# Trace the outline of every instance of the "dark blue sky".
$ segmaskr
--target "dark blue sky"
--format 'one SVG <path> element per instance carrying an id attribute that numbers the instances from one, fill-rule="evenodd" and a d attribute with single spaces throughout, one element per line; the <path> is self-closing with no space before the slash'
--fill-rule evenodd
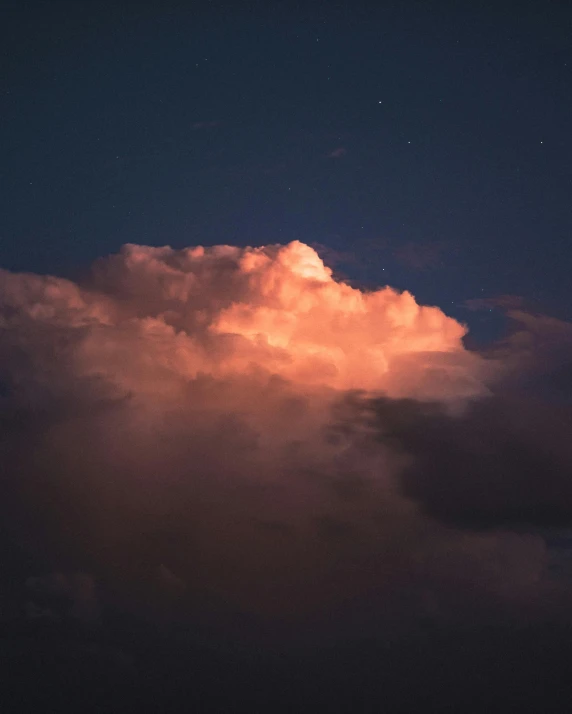
<path id="1" fill-rule="evenodd" d="M 21 2 L 5 3 L 0 20 L 2 39 L 0 265 L 7 268 L 70 275 L 127 242 L 180 246 L 211 243 L 260 244 L 301 240 L 341 254 L 336 267 L 353 280 L 410 289 L 421 302 L 437 304 L 457 318 L 468 320 L 477 335 L 494 334 L 496 316 L 470 313 L 462 303 L 470 298 L 517 294 L 555 315 L 571 318 L 572 213 L 572 6 L 567 3 L 362 3 L 317 2 L 151 3 Z"/>

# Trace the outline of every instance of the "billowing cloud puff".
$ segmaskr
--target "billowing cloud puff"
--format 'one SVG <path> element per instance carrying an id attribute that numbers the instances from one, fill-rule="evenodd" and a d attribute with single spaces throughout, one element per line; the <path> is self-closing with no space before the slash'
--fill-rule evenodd
<path id="1" fill-rule="evenodd" d="M 387 287 L 367 293 L 337 281 L 313 249 L 296 241 L 286 246 L 188 248 L 125 246 L 119 254 L 99 261 L 82 285 L 54 277 L 0 273 L 0 469 L 5 475 L 2 514 L 10 540 L 45 561 L 47 572 L 90 572 L 103 584 L 101 590 L 171 618 L 193 617 L 241 626 L 236 612 L 283 622 L 350 622 L 369 629 L 373 620 L 395 621 L 408 612 L 456 613 L 502 607 L 537 608 L 547 593 L 545 544 L 537 534 L 456 530 L 432 503 L 438 492 L 418 479 L 416 469 L 432 452 L 422 434 L 424 413 L 439 406 L 439 419 L 461 424 L 464 411 L 491 398 L 504 356 L 486 359 L 463 348 L 464 327 L 437 308 L 419 306 L 411 295 Z M 362 419 L 353 394 L 376 405 L 376 419 Z M 415 418 L 396 422 L 404 399 L 415 405 Z M 400 425 L 393 440 L 379 437 L 394 422 Z M 382 403 L 391 405 L 391 414 L 378 423 Z"/>
<path id="2" fill-rule="evenodd" d="M 241 249 L 229 246 L 178 250 L 128 245 L 118 255 L 98 262 L 90 289 L 82 289 L 63 280 L 13 276 L 5 283 L 3 302 L 53 327 L 64 320 L 68 326 L 90 328 L 74 358 L 82 373 L 105 371 L 126 388 L 132 387 L 129 371 L 140 387 L 143 376 L 156 391 L 174 376 L 190 380 L 200 373 L 217 377 L 262 369 L 300 384 L 381 390 L 392 396 L 454 397 L 480 393 L 484 389 L 477 361 L 460 344 L 465 328 L 435 307 L 420 307 L 408 292 L 400 293 L 388 287 L 368 294 L 335 281 L 314 250 L 296 241 L 288 245 Z M 141 355 L 133 349 L 140 341 Z"/>

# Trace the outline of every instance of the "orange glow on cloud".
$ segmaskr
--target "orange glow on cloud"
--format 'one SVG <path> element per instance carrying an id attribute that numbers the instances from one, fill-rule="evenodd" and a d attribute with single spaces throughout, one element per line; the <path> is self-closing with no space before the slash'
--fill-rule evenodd
<path id="1" fill-rule="evenodd" d="M 104 373 L 127 389 L 164 389 L 171 379 L 192 379 L 200 373 L 219 377 L 263 370 L 305 386 L 381 391 L 393 397 L 452 399 L 478 395 L 484 392 L 482 366 L 477 358 L 462 347 L 463 326 L 436 307 L 419 306 L 411 294 L 387 287 L 368 293 L 335 280 L 314 250 L 298 241 L 285 246 L 275 245 L 258 248 L 220 246 L 179 250 L 128 245 L 117 255 L 97 262 L 93 284 L 88 290 L 61 279 L 6 274 L 3 301 L 13 300 L 33 318 L 48 323 L 61 322 L 88 328 L 75 354 L 76 368 L 86 373 Z"/>
<path id="2" fill-rule="evenodd" d="M 300 439 L 313 454 L 322 428 L 330 419 L 329 408 L 348 390 L 361 390 L 394 398 L 438 400 L 454 408 L 485 394 L 494 364 L 463 348 L 464 327 L 435 307 L 419 306 L 411 294 L 386 287 L 369 293 L 335 280 L 316 252 L 307 245 L 295 242 L 258 248 L 221 246 L 179 249 L 126 245 L 119 254 L 99 260 L 89 283 L 81 286 L 60 278 L 3 272 L 0 281 L 0 327 L 5 335 L 0 353 L 10 365 L 13 383 L 36 384 L 37 392 L 88 404 L 94 399 L 124 400 L 116 433 L 110 428 L 111 416 L 102 425 L 94 418 L 94 426 L 103 440 L 119 440 L 127 428 L 137 443 L 145 432 L 151 440 L 135 448 L 114 445 L 115 452 L 143 451 L 153 442 L 152 431 L 168 421 L 176 433 L 237 413 L 250 425 L 265 448 L 264 458 L 277 459 L 273 450 Z M 290 406 L 302 398 L 305 408 Z M 15 351 L 27 359 L 9 357 Z M 198 385 L 209 382 L 208 391 Z"/>
<path id="3" fill-rule="evenodd" d="M 295 241 L 287 246 L 186 248 L 124 246 L 120 253 L 98 261 L 89 280 L 81 284 L 58 278 L 0 271 L 0 364 L 10 383 L 9 408 L 30 416 L 30 435 L 9 441 L 4 467 L 35 490 L 37 484 L 55 482 L 73 506 L 65 515 L 84 514 L 74 526 L 89 553 L 98 552 L 98 566 L 138 588 L 139 576 L 128 568 L 140 558 L 147 568 L 166 569 L 184 584 L 194 582 L 199 590 L 250 609 L 287 612 L 324 604 L 324 594 L 342 603 L 353 590 L 388 587 L 408 569 L 417 572 L 429 546 L 438 561 L 453 558 L 450 538 L 424 521 L 415 504 L 402 496 L 396 478 L 408 456 L 368 442 L 359 423 L 330 439 L 336 407 L 349 389 L 391 397 L 439 401 L 454 408 L 485 394 L 496 364 L 463 348 L 464 327 L 435 307 L 419 306 L 411 294 L 386 287 L 368 293 L 338 281 L 311 247 Z M 176 524 L 176 545 L 148 553 L 138 539 L 150 520 L 166 515 Z M 487 537 L 464 536 L 458 560 L 472 559 L 476 583 L 489 566 L 479 558 Z M 355 572 L 356 557 L 380 565 Z M 38 490 L 37 518 L 45 512 L 45 496 Z M 108 553 L 116 554 L 120 575 L 108 561 Z M 500 555 L 507 543 L 497 541 Z"/>

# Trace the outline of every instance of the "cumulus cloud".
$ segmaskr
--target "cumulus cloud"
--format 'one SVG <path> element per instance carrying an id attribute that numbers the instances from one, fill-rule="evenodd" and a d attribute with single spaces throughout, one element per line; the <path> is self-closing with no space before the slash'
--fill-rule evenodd
<path id="1" fill-rule="evenodd" d="M 510 532 L 495 515 L 496 530 L 481 533 L 467 526 L 467 502 L 480 517 L 499 513 L 523 479 L 529 484 L 538 463 L 521 454 L 509 468 L 529 467 L 526 475 L 506 483 L 493 449 L 506 452 L 503 413 L 494 406 L 507 371 L 507 348 L 484 358 L 462 346 L 466 328 L 436 307 L 419 306 L 411 294 L 386 287 L 366 293 L 336 280 L 312 248 L 298 242 L 254 248 L 220 246 L 183 249 L 127 245 L 118 254 L 98 261 L 82 285 L 54 277 L 0 273 L 0 467 L 5 476 L 2 515 L 11 538 L 50 563 L 52 571 L 94 573 L 107 595 L 170 618 L 199 617 L 202 622 L 233 623 L 240 631 L 240 612 L 267 624 L 318 623 L 366 627 L 424 611 L 450 618 L 497 608 L 536 609 L 546 599 L 548 554 L 539 533 Z M 489 501 L 477 487 L 487 471 Z M 474 461 L 461 475 L 466 455 Z"/>

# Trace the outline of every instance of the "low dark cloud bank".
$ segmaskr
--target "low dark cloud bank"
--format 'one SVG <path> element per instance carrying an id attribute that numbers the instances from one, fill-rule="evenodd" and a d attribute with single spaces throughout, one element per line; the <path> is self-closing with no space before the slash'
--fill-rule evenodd
<path id="1" fill-rule="evenodd" d="M 186 702 L 202 711 L 239 711 L 243 705 L 284 710 L 371 711 L 381 702 L 394 711 L 423 711 L 447 702 L 466 711 L 519 706 L 521 711 L 539 711 L 540 691 L 567 694 L 559 678 L 564 660 L 571 652 L 570 621 L 572 522 L 572 329 L 569 324 L 510 305 L 511 333 L 484 354 L 463 347 L 464 327 L 435 308 L 419 307 L 411 295 L 386 288 L 368 294 L 336 281 L 311 248 L 297 243 L 256 249 L 225 246 L 184 250 L 127 246 L 120 255 L 100 261 L 82 286 L 52 277 L 0 274 L 0 472 L 2 476 L 0 614 L 4 634 L 2 658 L 23 681 L 40 667 L 43 697 L 56 696 L 58 678 L 74 664 L 110 686 L 102 701 L 130 701 L 138 712 L 160 699 L 167 709 Z"/>

